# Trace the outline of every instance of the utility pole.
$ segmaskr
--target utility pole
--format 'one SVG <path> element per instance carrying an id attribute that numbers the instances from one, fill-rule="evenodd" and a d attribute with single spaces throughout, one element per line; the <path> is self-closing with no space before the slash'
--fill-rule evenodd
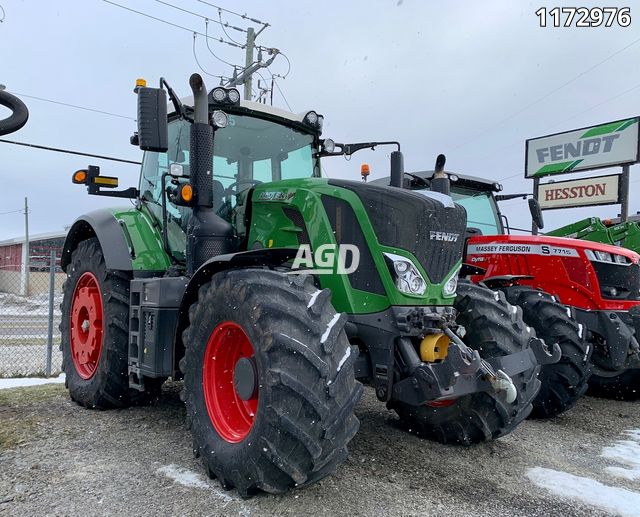
<path id="1" fill-rule="evenodd" d="M 246 47 L 245 68 L 245 72 L 250 68 L 253 63 L 253 59 L 255 42 L 255 31 L 253 27 L 249 27 L 247 30 Z M 252 100 L 252 74 L 249 74 L 244 81 L 244 100 Z"/>
<path id="2" fill-rule="evenodd" d="M 21 280 L 22 280 L 21 291 L 24 297 L 29 295 L 29 275 L 30 269 L 29 236 L 28 211 L 28 200 L 25 196 L 24 203 L 25 227 L 25 239 L 23 244 L 22 253 Z"/>
<path id="3" fill-rule="evenodd" d="M 629 210 L 629 164 L 622 165 L 622 173 L 620 179 L 620 186 L 621 216 L 621 222 L 625 222 L 628 220 Z"/>

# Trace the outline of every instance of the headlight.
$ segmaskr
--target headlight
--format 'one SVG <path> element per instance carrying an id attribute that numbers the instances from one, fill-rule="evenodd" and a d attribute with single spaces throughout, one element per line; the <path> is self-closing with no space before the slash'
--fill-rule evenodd
<path id="1" fill-rule="evenodd" d="M 227 92 L 224 88 L 220 87 L 219 87 L 212 89 L 211 96 L 212 98 L 215 102 L 220 103 L 224 101 L 227 97 Z"/>
<path id="2" fill-rule="evenodd" d="M 459 274 L 461 267 L 458 267 L 451 275 L 445 283 L 443 287 L 443 295 L 449 297 L 453 296 L 456 294 L 458 279 Z"/>
<path id="3" fill-rule="evenodd" d="M 598 262 L 611 263 L 626 265 L 630 264 L 631 262 L 626 256 L 618 254 L 600 251 L 601 250 L 584 250 L 589 260 Z"/>
<path id="4" fill-rule="evenodd" d="M 308 124 L 313 125 L 315 126 L 318 122 L 318 116 L 316 112 L 314 111 L 310 111 L 304 116 L 305 120 Z"/>
<path id="5" fill-rule="evenodd" d="M 226 113 L 222 111 L 218 110 L 215 110 L 212 115 L 212 119 L 214 124 L 217 128 L 223 128 L 227 126 L 228 124 L 228 117 Z"/>
<path id="6" fill-rule="evenodd" d="M 390 253 L 384 253 L 385 258 L 391 268 L 389 268 L 398 290 L 404 293 L 412 295 L 423 295 L 426 289 L 427 284 L 419 271 L 410 259 L 402 256 Z"/>
<path id="7" fill-rule="evenodd" d="M 240 94 L 238 90 L 236 89 L 231 89 L 229 90 L 228 91 L 228 97 L 231 103 L 238 103 L 240 100 Z"/>
<path id="8" fill-rule="evenodd" d="M 322 144 L 323 148 L 324 151 L 328 153 L 333 153 L 335 150 L 335 141 L 329 138 L 324 140 Z"/>

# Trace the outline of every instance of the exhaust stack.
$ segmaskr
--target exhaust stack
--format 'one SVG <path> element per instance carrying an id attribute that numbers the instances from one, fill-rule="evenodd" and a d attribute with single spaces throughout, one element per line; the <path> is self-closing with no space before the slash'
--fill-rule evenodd
<path id="1" fill-rule="evenodd" d="M 202 77 L 198 74 L 193 74 L 189 81 L 194 97 L 194 122 L 191 127 L 189 165 L 190 163 L 190 183 L 194 191 L 195 203 L 192 216 L 189 220 L 187 232 L 187 254 L 188 274 L 193 274 L 204 262 L 215 256 L 233 252 L 236 248 L 232 225 L 214 213 L 213 200 L 213 161 L 214 131 L 209 121 L 209 111 L 207 91 Z"/>
<path id="2" fill-rule="evenodd" d="M 434 170 L 434 174 L 431 181 L 431 190 L 435 192 L 439 192 L 448 195 L 450 194 L 450 180 L 448 174 L 444 171 L 444 167 L 446 162 L 446 158 L 444 154 L 439 154 L 436 159 L 436 162 Z"/>

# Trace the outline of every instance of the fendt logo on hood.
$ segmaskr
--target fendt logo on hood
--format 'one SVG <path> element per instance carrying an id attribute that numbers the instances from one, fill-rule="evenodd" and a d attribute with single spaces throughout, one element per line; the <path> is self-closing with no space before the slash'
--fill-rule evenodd
<path id="1" fill-rule="evenodd" d="M 459 233 L 455 233 L 435 231 L 430 231 L 430 240 L 435 240 L 449 242 L 457 242 L 460 235 Z"/>

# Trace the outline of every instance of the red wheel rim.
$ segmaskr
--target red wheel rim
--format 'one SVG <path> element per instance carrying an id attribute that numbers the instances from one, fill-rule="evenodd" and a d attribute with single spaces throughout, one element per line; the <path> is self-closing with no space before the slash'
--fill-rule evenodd
<path id="1" fill-rule="evenodd" d="M 103 345 L 103 310 L 102 297 L 98 280 L 92 272 L 84 272 L 77 283 L 72 296 L 70 320 L 70 344 L 72 360 L 78 375 L 85 380 L 92 378 L 97 369 Z"/>
<path id="2" fill-rule="evenodd" d="M 220 324 L 214 329 L 209 338 L 205 352 L 203 368 L 203 385 L 206 407 L 211 421 L 218 434 L 226 441 L 232 443 L 239 443 L 248 435 L 253 425 L 258 405 L 258 387 L 249 400 L 243 400 L 238 393 L 234 381 L 234 375 L 238 361 L 242 358 L 251 358 L 255 360 L 254 350 L 248 337 L 244 331 L 238 324 L 228 321 Z M 258 379 L 255 379 L 255 385 L 258 386 Z"/>
<path id="3" fill-rule="evenodd" d="M 432 407 L 436 408 L 441 407 L 448 407 L 453 405 L 456 401 L 456 399 L 450 399 L 448 400 L 444 400 L 427 402 L 426 405 Z"/>

